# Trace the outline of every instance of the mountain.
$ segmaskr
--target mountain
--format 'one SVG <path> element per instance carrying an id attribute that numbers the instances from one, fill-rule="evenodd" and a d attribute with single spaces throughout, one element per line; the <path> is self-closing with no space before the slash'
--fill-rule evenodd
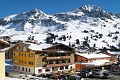
<path id="1" fill-rule="evenodd" d="M 75 46 L 79 48 L 80 47 L 82 46 L 87 47 L 92 47 L 105 48 L 103 47 L 110 48 L 115 48 L 119 49 L 120 47 L 120 18 L 118 14 L 113 14 L 106 11 L 94 5 L 85 5 L 83 6 L 67 12 L 58 13 L 54 14 L 46 14 L 40 10 L 36 9 L 36 8 L 31 10 L 27 12 L 24 12 L 20 14 L 16 14 L 5 17 L 0 19 L 0 36 L 11 36 L 11 41 L 20 40 L 28 40 L 32 39 L 30 37 L 35 38 L 31 40 L 37 40 L 38 42 L 47 43 L 52 43 L 56 42 L 63 43 L 70 46 L 75 47 Z"/>

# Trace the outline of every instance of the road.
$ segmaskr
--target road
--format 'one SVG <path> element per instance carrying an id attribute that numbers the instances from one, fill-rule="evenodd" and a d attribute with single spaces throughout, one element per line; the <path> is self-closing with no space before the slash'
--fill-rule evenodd
<path id="1" fill-rule="evenodd" d="M 111 79 L 102 79 L 90 78 L 85 78 L 85 80 L 120 80 L 120 76 L 118 75 L 119 76 L 115 76 Z"/>

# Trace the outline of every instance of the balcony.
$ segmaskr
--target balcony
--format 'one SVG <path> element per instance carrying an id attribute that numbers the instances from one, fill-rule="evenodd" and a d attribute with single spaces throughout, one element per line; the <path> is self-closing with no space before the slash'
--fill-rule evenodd
<path id="1" fill-rule="evenodd" d="M 71 65 L 71 63 L 62 63 L 60 64 L 46 64 L 46 67 L 55 67 L 62 66 Z"/>
<path id="2" fill-rule="evenodd" d="M 46 57 L 46 60 L 51 60 L 64 59 L 70 59 L 72 57 L 70 56 L 60 56 L 56 57 Z"/>

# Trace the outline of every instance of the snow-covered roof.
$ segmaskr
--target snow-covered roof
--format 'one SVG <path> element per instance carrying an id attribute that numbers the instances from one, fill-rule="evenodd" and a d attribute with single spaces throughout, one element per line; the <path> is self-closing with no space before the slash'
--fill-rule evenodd
<path id="1" fill-rule="evenodd" d="M 1 49 L 1 51 L 5 51 L 8 50 L 14 46 L 16 45 L 14 44 L 9 47 Z"/>
<path id="2" fill-rule="evenodd" d="M 109 49 L 107 52 L 114 55 L 120 55 L 120 50 L 119 52 L 115 51 L 117 52 L 113 51 L 109 51 Z"/>
<path id="3" fill-rule="evenodd" d="M 101 52 L 101 50 L 98 50 L 93 53 L 96 54 L 97 54 Z"/>
<path id="4" fill-rule="evenodd" d="M 9 47 L 1 49 L 1 51 L 5 51 L 11 48 Z"/>
<path id="5" fill-rule="evenodd" d="M 46 43 L 38 45 L 36 44 L 30 44 L 28 48 L 32 50 L 41 50 L 49 47 L 53 45 L 49 44 L 44 44 Z"/>
<path id="6" fill-rule="evenodd" d="M 6 44 L 9 45 L 9 43 L 8 42 L 1 39 L 0 40 L 1 41 Z"/>
<path id="7" fill-rule="evenodd" d="M 84 63 L 80 63 L 82 64 L 92 66 L 99 66 L 103 65 L 107 62 L 111 62 L 108 60 L 96 60 L 96 61 Z"/>
<path id="8" fill-rule="evenodd" d="M 88 59 L 95 58 L 100 58 L 111 57 L 105 54 L 100 53 L 98 54 L 90 53 L 92 54 L 87 54 L 75 53 L 75 54 L 79 55 Z"/>

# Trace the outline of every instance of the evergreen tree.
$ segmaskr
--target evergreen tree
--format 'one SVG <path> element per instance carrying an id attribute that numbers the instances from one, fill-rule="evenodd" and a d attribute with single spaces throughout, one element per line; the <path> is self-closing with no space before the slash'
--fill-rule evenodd
<path id="1" fill-rule="evenodd" d="M 76 44 L 80 44 L 80 43 L 79 39 L 76 39 Z"/>

